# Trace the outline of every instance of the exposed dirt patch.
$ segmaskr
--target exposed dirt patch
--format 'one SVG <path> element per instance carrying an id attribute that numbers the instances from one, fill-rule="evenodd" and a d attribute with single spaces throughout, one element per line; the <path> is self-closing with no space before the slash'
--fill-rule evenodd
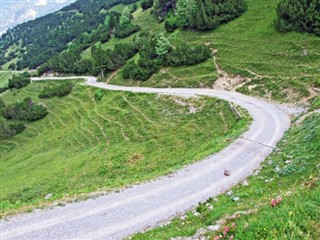
<path id="1" fill-rule="evenodd" d="M 215 81 L 213 85 L 213 88 L 219 90 L 235 91 L 238 88 L 251 81 L 251 79 L 249 78 L 242 77 L 239 75 L 234 76 L 229 74 L 226 72 L 218 65 L 216 56 L 214 54 L 219 50 L 215 49 L 212 49 L 213 59 L 217 72 L 219 76 Z"/>

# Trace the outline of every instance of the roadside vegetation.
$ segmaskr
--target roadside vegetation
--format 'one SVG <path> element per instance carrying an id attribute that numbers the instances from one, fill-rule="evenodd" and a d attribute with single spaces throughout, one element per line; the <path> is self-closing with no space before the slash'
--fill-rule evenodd
<path id="1" fill-rule="evenodd" d="M 45 118 L 32 122 L 24 121 L 26 127 L 22 133 L 1 141 L 0 147 L 1 169 L 1 215 L 11 214 L 16 211 L 22 211 L 39 206 L 45 206 L 54 201 L 62 202 L 80 195 L 96 191 L 105 191 L 122 187 L 169 173 L 197 160 L 201 159 L 221 149 L 246 129 L 249 118 L 238 119 L 227 102 L 211 98 L 199 97 L 189 98 L 150 94 L 139 94 L 108 91 L 76 84 L 69 95 L 62 97 L 45 98 L 40 100 L 38 96 L 44 89 L 58 89 L 66 83 L 59 81 L 49 81 L 45 82 L 34 82 L 23 88 L 5 92 L 1 97 L 7 107 L 18 102 L 24 103 L 24 99 L 30 97 L 36 102 L 41 101 L 46 106 L 48 113 Z"/>
<path id="2" fill-rule="evenodd" d="M 319 162 L 320 156 L 320 130 L 319 97 L 314 102 L 309 111 L 294 121 L 293 126 L 286 134 L 273 153 L 253 174 L 253 175 L 224 194 L 200 204 L 193 210 L 182 216 L 176 217 L 162 226 L 140 234 L 135 235 L 132 239 L 174 239 L 180 237 L 192 236 L 196 239 L 234 239 L 318 239 L 320 235 L 319 229 L 320 209 L 320 166 Z"/>

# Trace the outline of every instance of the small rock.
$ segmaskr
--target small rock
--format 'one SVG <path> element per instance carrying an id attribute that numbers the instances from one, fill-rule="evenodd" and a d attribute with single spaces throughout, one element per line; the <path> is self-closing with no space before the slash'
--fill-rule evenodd
<path id="1" fill-rule="evenodd" d="M 269 165 L 272 165 L 273 163 L 273 161 L 271 159 L 267 161 L 268 166 Z"/>
<path id="2" fill-rule="evenodd" d="M 50 193 L 46 195 L 45 198 L 46 199 L 47 199 L 51 198 L 53 194 L 51 193 Z"/>
<path id="3" fill-rule="evenodd" d="M 291 164 L 293 162 L 291 160 L 287 160 L 286 159 L 285 164 Z"/>
<path id="4" fill-rule="evenodd" d="M 238 196 L 236 196 L 231 199 L 235 202 L 240 200 L 240 197 Z"/>
<path id="5" fill-rule="evenodd" d="M 248 180 L 246 178 L 242 183 L 243 186 L 248 186 L 249 184 Z"/>
<path id="6" fill-rule="evenodd" d="M 210 203 L 206 203 L 206 207 L 211 210 L 212 208 L 213 210 L 213 207 Z"/>
<path id="7" fill-rule="evenodd" d="M 224 175 L 226 176 L 230 176 L 231 175 L 230 171 L 226 170 L 224 170 Z"/>
<path id="8" fill-rule="evenodd" d="M 230 196 L 234 193 L 231 191 L 230 191 L 226 193 L 229 197 Z"/>

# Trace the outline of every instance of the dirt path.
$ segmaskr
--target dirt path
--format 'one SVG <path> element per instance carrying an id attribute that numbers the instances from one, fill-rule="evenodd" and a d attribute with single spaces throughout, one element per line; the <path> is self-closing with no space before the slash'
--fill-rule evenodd
<path id="1" fill-rule="evenodd" d="M 128 87 L 109 85 L 97 82 L 94 77 L 82 77 L 87 80 L 85 84 L 91 86 L 110 90 L 167 94 L 178 95 L 202 95 L 220 98 L 235 103 L 248 110 L 254 120 L 247 131 L 239 138 L 221 151 L 205 159 L 180 170 L 174 174 L 125 189 L 119 192 L 113 192 L 104 196 L 78 203 L 68 204 L 64 207 L 57 207 L 53 209 L 42 210 L 9 218 L 7 221 L 1 220 L 1 239 L 120 239 L 158 223 L 188 209 L 197 205 L 197 203 L 219 194 L 228 189 L 251 174 L 271 152 L 290 125 L 290 119 L 282 110 L 275 105 L 239 93 L 208 89 L 168 89 Z M 224 176 L 225 169 L 231 172 L 231 176 Z M 52 80 L 74 79 L 70 78 L 56 78 Z M 33 81 L 46 79 L 33 78 Z"/>

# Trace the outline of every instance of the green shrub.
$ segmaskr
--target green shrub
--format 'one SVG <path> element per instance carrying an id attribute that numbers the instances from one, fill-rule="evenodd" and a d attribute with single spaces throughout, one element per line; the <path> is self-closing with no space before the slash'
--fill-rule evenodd
<path id="1" fill-rule="evenodd" d="M 178 27 L 175 21 L 171 22 L 167 20 L 165 22 L 165 30 L 170 33 L 175 31 L 177 28 Z"/>
<path id="2" fill-rule="evenodd" d="M 4 110 L 3 114 L 6 119 L 11 120 L 9 119 L 16 120 L 28 121 L 30 122 L 35 121 L 41 119 L 47 115 L 48 113 L 47 107 L 42 103 L 34 103 L 31 98 L 27 98 L 22 102 L 14 103 L 7 106 Z"/>
<path id="3" fill-rule="evenodd" d="M 0 93 L 7 91 L 9 88 L 7 87 L 1 87 L 0 89 Z"/>
<path id="4" fill-rule="evenodd" d="M 3 119 L 0 119 L 0 141 L 8 138 L 19 133 L 20 133 L 26 128 L 24 124 L 22 123 L 9 123 Z"/>
<path id="5" fill-rule="evenodd" d="M 195 46 L 183 44 L 178 46 L 172 51 L 171 51 L 166 55 L 165 60 L 165 64 L 169 66 L 193 65 L 196 64 L 200 63 L 206 60 L 211 57 L 211 53 L 209 48 L 205 46 L 201 45 Z"/>
<path id="6" fill-rule="evenodd" d="M 72 90 L 74 86 L 74 84 L 69 82 L 70 83 L 67 82 L 63 83 L 61 85 L 50 88 L 51 87 L 45 87 L 39 95 L 39 98 L 48 98 L 57 96 L 60 97 L 65 96 L 71 93 Z"/>
<path id="7" fill-rule="evenodd" d="M 143 10 L 146 10 L 152 7 L 154 2 L 153 0 L 146 0 L 142 2 L 141 1 L 141 6 Z"/>
<path id="8" fill-rule="evenodd" d="M 118 38 L 125 38 L 136 32 L 140 31 L 141 29 L 142 28 L 138 25 L 135 25 L 131 23 L 130 23 L 123 26 L 118 26 L 115 31 L 115 36 Z"/>
<path id="9" fill-rule="evenodd" d="M 8 87 L 11 88 L 17 88 L 17 89 L 27 86 L 30 82 L 30 75 L 26 74 L 22 74 L 20 75 L 15 75 L 11 77 L 13 78 L 9 79 L 9 82 Z"/>
<path id="10" fill-rule="evenodd" d="M 94 99 L 97 101 L 101 100 L 102 99 L 104 95 L 104 91 L 101 89 L 100 89 L 96 91 L 94 95 Z"/>
<path id="11" fill-rule="evenodd" d="M 275 25 L 276 29 L 283 32 L 292 31 L 298 31 L 314 33 L 317 35 L 320 35 L 320 0 L 281 0 L 278 5 L 276 10 L 277 14 L 277 18 L 275 21 Z"/>

